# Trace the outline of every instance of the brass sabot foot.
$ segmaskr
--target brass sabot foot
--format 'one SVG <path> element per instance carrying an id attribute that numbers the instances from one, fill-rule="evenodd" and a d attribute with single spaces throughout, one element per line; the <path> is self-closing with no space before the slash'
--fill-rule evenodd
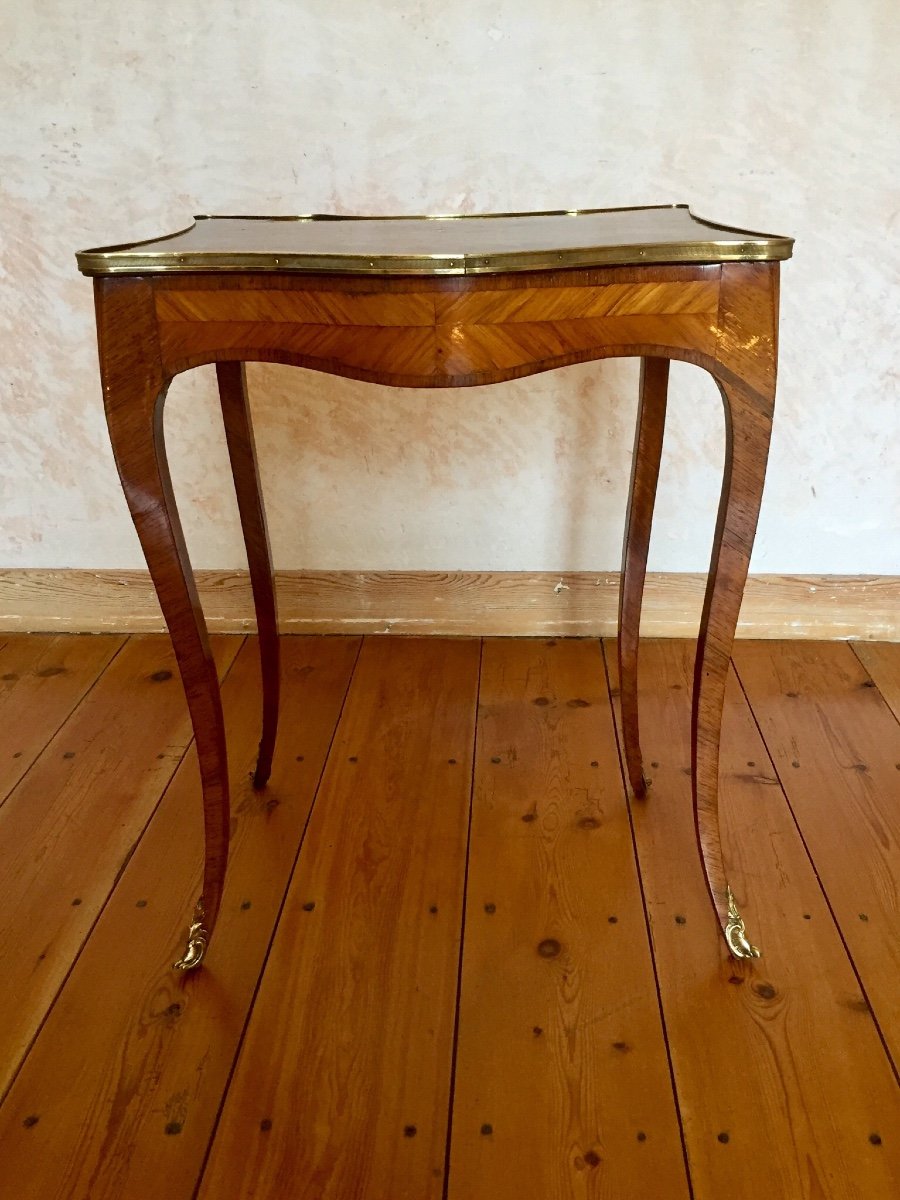
<path id="1" fill-rule="evenodd" d="M 193 920 L 189 929 L 186 947 L 183 957 L 173 964 L 174 969 L 186 971 L 199 967 L 203 959 L 207 947 L 209 935 L 203 924 L 203 906 L 200 902 L 196 908 Z"/>
<path id="2" fill-rule="evenodd" d="M 735 899 L 730 886 L 726 886 L 726 890 L 728 905 L 728 918 L 724 931 L 727 944 L 732 955 L 737 959 L 758 958 L 762 955 L 760 950 L 750 942 L 747 936 L 744 921 L 737 908 Z"/>

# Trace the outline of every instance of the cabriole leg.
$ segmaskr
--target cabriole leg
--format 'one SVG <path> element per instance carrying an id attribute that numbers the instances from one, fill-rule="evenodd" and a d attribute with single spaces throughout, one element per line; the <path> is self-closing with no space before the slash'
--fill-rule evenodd
<path id="1" fill-rule="evenodd" d="M 643 773 L 639 728 L 637 671 L 641 608 L 665 425 L 669 361 L 662 358 L 644 358 L 641 363 L 640 394 L 625 533 L 619 600 L 618 651 L 621 720 L 627 774 L 634 796 L 644 797 L 648 786 Z"/>
<path id="2" fill-rule="evenodd" d="M 738 382 L 719 381 L 725 408 L 726 446 L 724 478 L 696 657 L 692 718 L 692 776 L 696 831 L 710 895 L 730 952 L 737 958 L 757 958 L 760 951 L 751 943 L 727 879 L 722 852 L 718 810 L 719 752 L 725 689 L 733 641 L 758 520 L 771 433 L 772 401 Z"/>
<path id="3" fill-rule="evenodd" d="M 122 485 L 171 637 L 186 696 L 198 754 L 203 796 L 205 851 L 202 896 L 196 908 L 184 956 L 174 965 L 181 970 L 199 966 L 213 931 L 220 906 L 226 867 L 229 831 L 229 800 L 225 735 L 217 673 L 173 495 L 164 446 L 163 409 L 168 382 L 160 365 L 152 289 L 144 279 L 97 280 L 95 292 L 104 401 L 112 447 Z"/>
<path id="4" fill-rule="evenodd" d="M 253 785 L 258 789 L 264 787 L 270 775 L 278 725 L 280 682 L 280 665 L 275 588 L 270 546 L 262 497 L 247 391 L 245 365 L 237 362 L 219 362 L 216 368 L 226 436 L 248 562 L 255 607 L 261 665 L 263 697 L 262 731 Z"/>

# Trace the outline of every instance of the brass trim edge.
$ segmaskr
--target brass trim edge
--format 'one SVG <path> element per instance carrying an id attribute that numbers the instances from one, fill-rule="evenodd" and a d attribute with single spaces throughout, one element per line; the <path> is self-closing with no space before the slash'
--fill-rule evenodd
<path id="1" fill-rule="evenodd" d="M 136 242 L 81 251 L 76 256 L 79 269 L 84 275 L 143 274 L 190 272 L 292 272 L 361 274 L 442 275 L 484 274 L 616 265 L 720 263 L 742 261 L 780 261 L 791 257 L 793 238 L 736 229 L 695 217 L 686 204 L 607 209 L 557 210 L 542 212 L 377 217 L 333 216 L 319 214 L 284 216 L 247 215 L 222 217 L 198 215 L 192 225 L 169 235 Z M 605 213 L 676 209 L 685 209 L 691 218 L 709 229 L 747 235 L 743 241 L 720 241 L 713 238 L 665 243 L 643 243 L 574 247 L 558 250 L 533 250 L 486 254 L 391 255 L 275 253 L 271 251 L 247 251 L 229 254 L 218 251 L 175 252 L 169 251 L 141 252 L 139 247 L 172 240 L 194 228 L 197 221 L 217 219 L 308 222 L 434 220 L 463 221 L 535 216 L 587 216 Z"/>

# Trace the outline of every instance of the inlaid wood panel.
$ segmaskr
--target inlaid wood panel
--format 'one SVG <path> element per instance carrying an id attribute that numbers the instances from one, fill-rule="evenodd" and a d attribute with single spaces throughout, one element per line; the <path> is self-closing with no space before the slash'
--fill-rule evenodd
<path id="1" fill-rule="evenodd" d="M 533 365 L 545 368 L 589 358 L 642 353 L 649 347 L 693 350 L 711 355 L 715 349 L 715 332 L 706 316 L 642 316 L 638 316 L 525 323 L 462 325 L 439 330 L 438 353 L 443 353 L 443 371 L 455 377 Z"/>
<path id="2" fill-rule="evenodd" d="M 337 325 L 293 325 L 282 323 L 225 321 L 200 323 L 176 322 L 161 324 L 160 334 L 164 357 L 172 370 L 185 360 L 245 359 L 270 358 L 280 354 L 308 360 L 308 365 L 339 374 L 408 375 L 431 377 L 437 369 L 436 337 L 433 327 L 392 328 Z"/>
<path id="3" fill-rule="evenodd" d="M 718 304 L 718 278 L 693 282 L 621 283 L 587 287 L 541 288 L 466 291 L 458 294 L 438 292 L 417 294 L 337 292 L 333 290 L 293 290 L 196 289 L 160 292 L 155 300 L 159 322 L 197 321 L 278 322 L 335 325 L 384 326 L 411 326 L 443 324 L 504 324 L 515 321 L 544 321 L 614 315 L 678 313 L 716 313 Z"/>
<path id="4" fill-rule="evenodd" d="M 307 289 L 272 287 L 266 289 L 201 285 L 180 291 L 161 289 L 154 294 L 163 356 L 171 372 L 199 362 L 225 358 L 286 358 L 318 369 L 397 383 L 469 383 L 492 380 L 612 354 L 644 354 L 649 347 L 713 356 L 716 347 L 720 268 L 692 272 L 697 278 L 671 279 L 648 276 L 596 283 L 579 272 L 558 274 L 556 283 L 545 281 L 521 289 L 447 286 L 443 280 L 420 282 L 418 292 L 343 288 L 311 282 Z"/>
<path id="5" fill-rule="evenodd" d="M 171 291 L 162 291 L 156 298 L 157 317 L 161 323 L 187 321 L 218 322 L 249 322 L 376 327 L 387 326 L 433 326 L 436 322 L 434 297 L 427 294 L 360 293 L 329 290 L 288 290 L 248 291 L 236 287 L 231 289 Z"/>
<path id="6" fill-rule="evenodd" d="M 777 264 L 741 264 L 737 271 L 733 265 L 722 267 L 721 301 L 717 324 L 717 344 L 716 357 L 721 365 L 741 379 L 757 393 L 770 397 L 774 394 L 777 365 L 777 346 L 779 287 L 779 274 Z M 771 410 L 771 399 L 763 407 Z"/>
<path id="7" fill-rule="evenodd" d="M 556 321 L 565 319 L 644 314 L 699 313 L 715 315 L 718 306 L 719 284 L 718 269 L 712 277 L 695 281 L 635 282 L 608 283 L 598 286 L 583 286 L 467 291 L 455 295 L 443 293 L 436 297 L 437 321 L 442 324 L 507 324 L 513 322 Z"/>

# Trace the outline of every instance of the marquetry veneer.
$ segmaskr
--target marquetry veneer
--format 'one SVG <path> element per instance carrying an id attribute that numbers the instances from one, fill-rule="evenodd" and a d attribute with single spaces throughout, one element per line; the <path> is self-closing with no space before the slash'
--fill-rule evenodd
<path id="1" fill-rule="evenodd" d="M 712 374 L 724 398 L 727 461 L 697 653 L 693 702 L 692 771 L 697 838 L 710 896 L 730 951 L 737 957 L 755 957 L 726 876 L 718 825 L 718 760 L 725 679 L 760 506 L 771 430 L 776 372 L 779 261 L 790 256 L 791 240 L 714 225 L 675 207 L 462 218 L 199 218 L 188 230 L 152 242 L 83 252 L 78 265 L 93 277 L 105 408 L 117 466 L 178 659 L 195 733 L 203 788 L 206 846 L 203 893 L 179 967 L 195 967 L 204 955 L 219 909 L 227 858 L 229 811 L 225 739 L 218 681 L 171 488 L 163 443 L 162 410 L 168 384 L 177 373 L 215 362 L 257 614 L 263 673 L 263 729 L 255 781 L 261 789 L 269 777 L 278 720 L 279 669 L 275 591 L 243 369 L 246 361 L 274 361 L 397 387 L 452 387 L 499 382 L 578 362 L 618 356 L 641 357 L 641 392 L 620 595 L 619 640 L 622 728 L 629 782 L 638 797 L 646 792 L 639 745 L 637 667 L 639 621 L 663 433 L 670 359 L 691 362 Z"/>

